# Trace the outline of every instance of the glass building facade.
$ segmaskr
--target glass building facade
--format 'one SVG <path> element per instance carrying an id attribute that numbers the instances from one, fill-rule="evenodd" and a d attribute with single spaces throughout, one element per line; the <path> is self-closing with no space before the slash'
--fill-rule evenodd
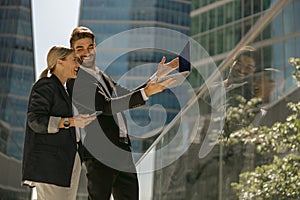
<path id="1" fill-rule="evenodd" d="M 31 8 L 31 0 L 1 0 L 0 3 L 0 133 L 1 167 L 0 196 L 4 199 L 23 199 L 31 197 L 27 188 L 21 188 L 20 183 L 21 164 L 20 161 L 22 154 L 24 139 L 26 113 L 29 93 L 34 80 L 34 64 L 33 41 L 32 29 Z"/>
<path id="2" fill-rule="evenodd" d="M 22 156 L 22 152 L 24 136 L 24 132 L 26 113 L 29 93 L 34 80 L 34 61 L 33 46 L 32 31 L 31 12 L 30 1 L 26 0 L 19 0 L 9 1 L 1 0 L 0 31 L 0 69 L 1 83 L 0 100 L 1 112 L 0 119 L 10 125 L 10 132 L 6 142 L 6 149 L 4 153 L 10 156 L 16 157 L 19 160 Z"/>
<path id="3" fill-rule="evenodd" d="M 261 98 L 263 103 L 259 106 L 266 112 L 261 115 L 257 115 L 252 123 L 257 126 L 270 126 L 278 121 L 283 121 L 288 115 L 287 102 L 299 102 L 300 96 L 296 81 L 291 75 L 295 68 L 288 63 L 289 57 L 300 57 L 300 40 L 299 17 L 300 2 L 296 0 L 292 1 L 260 0 L 193 0 L 191 12 L 191 37 L 201 45 L 209 54 L 213 62 L 219 67 L 225 86 L 231 74 L 231 67 L 240 62 L 232 52 L 236 52 L 241 47 L 250 46 L 254 48 L 253 55 L 255 66 L 254 74 L 246 81 L 247 91 L 243 85 L 243 90 L 235 91 L 247 100 L 254 97 Z M 257 166 L 271 162 L 273 155 L 262 156 L 256 153 L 255 147 L 248 145 L 225 146 L 216 144 L 206 156 L 200 158 L 200 153 L 206 135 L 209 134 L 207 125 L 211 119 L 203 115 L 204 125 L 199 125 L 199 130 L 190 147 L 181 157 L 168 166 L 155 172 L 154 180 L 153 199 L 205 199 L 209 200 L 242 199 L 236 196 L 230 184 L 239 181 L 239 174 L 246 171 L 251 171 Z M 207 102 L 203 97 L 198 100 L 200 109 L 209 112 Z M 226 93 L 227 109 L 233 106 L 228 100 L 234 98 L 233 91 Z M 163 158 L 171 155 L 157 155 L 156 163 L 160 163 Z M 201 76 L 190 81 L 202 83 Z M 269 17 L 275 9 L 278 9 L 275 16 Z M 227 60 L 231 61 L 228 67 L 223 65 Z M 206 61 L 199 61 L 199 66 L 205 65 Z"/>
<path id="4" fill-rule="evenodd" d="M 210 1 L 193 1 L 193 10 L 191 14 L 192 19 L 191 36 L 205 48 L 213 58 L 218 65 L 227 55 L 235 47 L 254 25 L 260 17 L 264 15 L 266 10 L 276 1 L 269 0 L 263 1 L 247 0 L 231 1 Z M 300 15 L 296 12 L 299 7 L 299 1 L 292 1 L 270 22 L 250 44 L 258 50 L 260 55 L 259 59 L 256 63 L 260 70 L 267 68 L 273 68 L 278 69 L 283 76 L 281 80 L 284 85 L 281 92 L 286 92 L 291 89 L 294 85 L 291 78 L 291 72 L 292 68 L 289 69 L 288 58 L 299 54 L 299 25 L 296 19 Z M 271 98 L 275 99 L 282 94 L 274 94 Z"/>

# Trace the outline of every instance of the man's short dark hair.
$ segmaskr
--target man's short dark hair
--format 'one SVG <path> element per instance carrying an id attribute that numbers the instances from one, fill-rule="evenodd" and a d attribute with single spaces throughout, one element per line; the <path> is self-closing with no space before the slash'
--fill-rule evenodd
<path id="1" fill-rule="evenodd" d="M 95 40 L 95 36 L 93 32 L 88 28 L 87 27 L 79 26 L 81 27 L 76 27 L 73 31 L 71 35 L 70 41 L 70 45 L 72 49 L 74 47 L 74 43 L 78 40 L 84 38 L 91 38 L 94 42 Z"/>
<path id="2" fill-rule="evenodd" d="M 250 46 L 246 46 L 242 47 L 234 57 L 233 60 L 234 61 L 238 60 L 241 56 L 246 56 L 254 59 L 255 61 L 256 59 L 255 60 L 256 54 L 255 56 L 256 52 L 256 49 L 254 47 Z"/>

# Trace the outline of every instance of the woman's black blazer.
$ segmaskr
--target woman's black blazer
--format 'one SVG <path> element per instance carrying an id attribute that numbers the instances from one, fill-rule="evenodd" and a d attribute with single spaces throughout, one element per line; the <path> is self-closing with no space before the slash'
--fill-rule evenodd
<path id="1" fill-rule="evenodd" d="M 74 127 L 70 127 L 69 129 L 58 129 L 58 133 L 48 133 L 48 125 L 50 116 L 57 117 L 73 117 L 71 99 L 66 92 L 63 86 L 59 80 L 54 74 L 50 77 L 46 77 L 39 80 L 33 85 L 29 99 L 26 127 L 26 132 L 24 145 L 22 169 L 22 181 L 26 180 L 31 181 L 53 184 L 60 186 L 69 187 L 70 183 L 75 156 L 77 149 L 76 136 Z"/>

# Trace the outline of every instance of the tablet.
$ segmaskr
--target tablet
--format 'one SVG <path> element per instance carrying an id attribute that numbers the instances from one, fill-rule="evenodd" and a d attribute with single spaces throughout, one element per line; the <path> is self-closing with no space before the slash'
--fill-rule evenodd
<path id="1" fill-rule="evenodd" d="M 190 42 L 187 42 L 179 56 L 179 72 L 184 72 L 188 71 L 189 72 L 191 71 L 190 54 Z"/>
<path id="2" fill-rule="evenodd" d="M 93 113 L 89 115 L 92 116 L 97 116 L 103 113 L 101 112 L 103 111 L 96 111 Z"/>

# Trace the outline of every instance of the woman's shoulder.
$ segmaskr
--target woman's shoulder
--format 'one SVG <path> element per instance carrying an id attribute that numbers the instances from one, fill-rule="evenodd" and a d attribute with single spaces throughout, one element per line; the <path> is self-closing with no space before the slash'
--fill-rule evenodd
<path id="1" fill-rule="evenodd" d="M 40 89 L 44 90 L 53 89 L 55 85 L 55 81 L 50 78 L 52 77 L 45 77 L 41 78 L 34 83 L 33 88 L 34 89 Z"/>
<path id="2" fill-rule="evenodd" d="M 47 84 L 51 84 L 53 82 L 50 77 L 45 77 L 38 79 L 34 84 L 34 85 Z"/>

